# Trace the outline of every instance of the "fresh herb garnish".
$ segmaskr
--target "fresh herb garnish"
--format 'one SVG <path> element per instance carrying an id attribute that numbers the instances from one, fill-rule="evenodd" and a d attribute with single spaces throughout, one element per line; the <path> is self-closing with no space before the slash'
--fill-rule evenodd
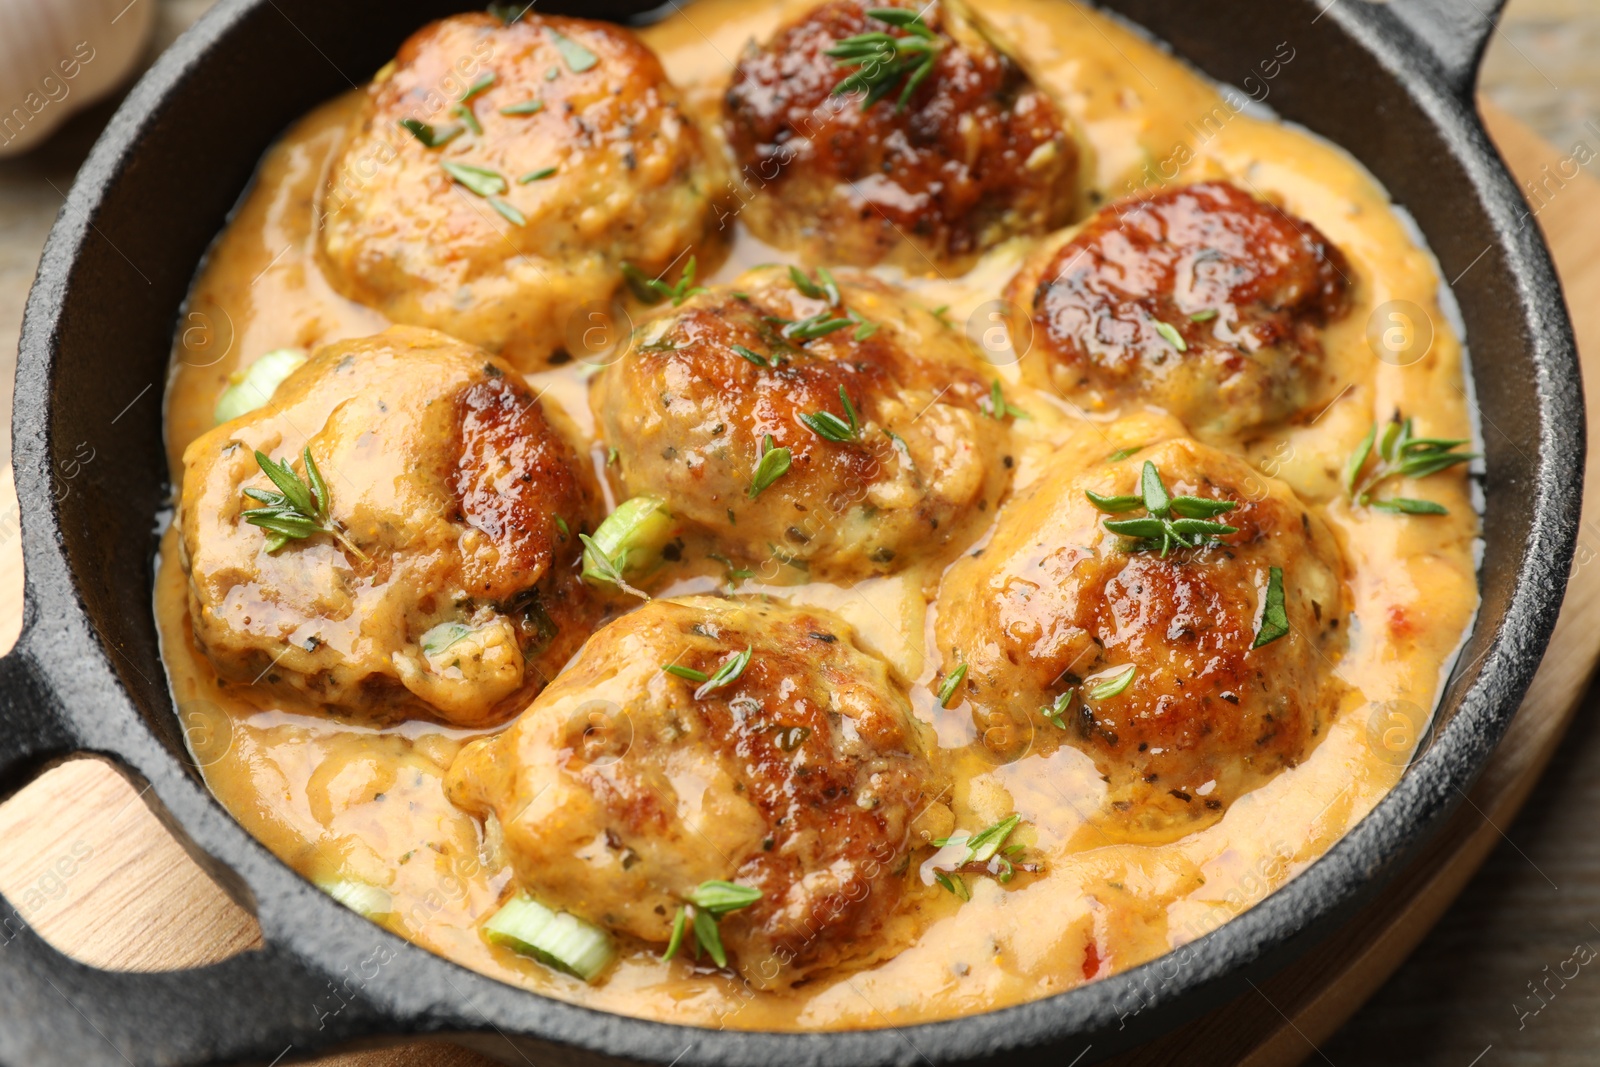
<path id="1" fill-rule="evenodd" d="M 445 160 L 441 164 L 442 169 L 456 182 L 479 196 L 487 198 L 505 193 L 508 187 L 505 178 L 496 171 L 487 168 Z"/>
<path id="2" fill-rule="evenodd" d="M 673 959 L 681 946 L 691 925 L 695 936 L 693 950 L 697 959 L 704 950 L 719 967 L 727 967 L 726 953 L 720 937 L 718 923 L 726 914 L 751 906 L 763 898 L 761 890 L 724 881 L 713 880 L 702 883 L 686 896 L 687 903 L 679 907 L 674 919 L 668 944 L 662 956 L 663 961 Z"/>
<path id="3" fill-rule="evenodd" d="M 1193 313 L 1188 316 L 1191 322 L 1200 323 L 1208 321 L 1217 317 L 1218 313 L 1217 309 L 1213 308 L 1207 308 L 1200 311 Z"/>
<path id="4" fill-rule="evenodd" d="M 434 626 L 424 633 L 419 641 L 420 646 L 425 654 L 431 656 L 440 655 L 468 636 L 473 632 L 472 628 L 458 621 L 451 621 Z"/>
<path id="5" fill-rule="evenodd" d="M 865 94 L 862 104 L 863 112 L 889 94 L 902 78 L 906 79 L 895 108 L 896 112 L 903 111 L 917 88 L 932 74 L 937 57 L 945 43 L 923 21 L 919 12 L 900 8 L 868 8 L 866 16 L 907 32 L 901 37 L 882 31 L 867 32 L 836 41 L 825 53 L 839 65 L 858 68 L 835 85 L 831 93 L 838 96 L 862 90 Z"/>
<path id="6" fill-rule="evenodd" d="M 1418 438 L 1414 436 L 1413 419 L 1390 421 L 1379 441 L 1377 423 L 1373 424 L 1346 464 L 1343 476 L 1344 489 L 1351 500 L 1357 504 L 1392 513 L 1416 515 L 1446 515 L 1449 510 L 1434 502 L 1400 497 L 1376 500 L 1371 495 L 1385 482 L 1401 478 L 1420 479 L 1477 458 L 1477 453 L 1455 451 L 1471 442 L 1464 439 Z M 1375 443 L 1377 457 L 1363 478 L 1363 472 L 1374 452 Z"/>
<path id="7" fill-rule="evenodd" d="M 438 148 L 448 143 L 464 132 L 465 127 L 459 124 L 453 124 L 442 126 L 435 126 L 416 119 L 407 118 L 399 120 L 399 124 L 408 131 L 427 148 Z"/>
<path id="8" fill-rule="evenodd" d="M 1104 462 L 1109 463 L 1114 463 L 1130 457 L 1141 451 L 1144 446 L 1140 445 L 1119 449 L 1109 454 L 1105 457 Z"/>
<path id="9" fill-rule="evenodd" d="M 1289 631 L 1284 594 L 1282 568 L 1271 566 L 1261 619 L 1251 649 L 1259 648 L 1286 635 Z"/>
<path id="10" fill-rule="evenodd" d="M 803 342 L 822 337 L 828 334 L 856 323 L 856 319 L 834 315 L 831 311 L 823 311 L 800 320 L 787 322 L 780 331 L 783 337 Z"/>
<path id="11" fill-rule="evenodd" d="M 747 495 L 752 500 L 790 470 L 792 459 L 791 450 L 787 448 L 775 448 L 773 435 L 766 434 L 763 441 L 757 464 L 752 475 L 752 482 Z"/>
<path id="12" fill-rule="evenodd" d="M 1133 681 L 1137 670 L 1135 664 L 1129 664 L 1109 676 L 1089 690 L 1088 697 L 1095 700 L 1105 700 L 1119 695 L 1125 691 Z"/>
<path id="13" fill-rule="evenodd" d="M 1238 532 L 1236 528 L 1210 520 L 1235 508 L 1237 502 L 1185 496 L 1171 497 L 1153 463 L 1146 460 L 1142 469 L 1140 495 L 1103 496 L 1087 490 L 1085 496 L 1099 511 L 1116 514 L 1143 508 L 1148 513 L 1146 518 L 1104 521 L 1105 529 L 1119 535 L 1136 539 L 1132 552 L 1159 549 L 1164 558 L 1174 546 L 1196 548 L 1215 542 L 1221 537 Z"/>
<path id="14" fill-rule="evenodd" d="M 747 648 L 725 661 L 695 692 L 695 699 L 702 699 L 711 692 L 729 685 L 740 677 L 751 660 L 753 649 Z"/>
<path id="15" fill-rule="evenodd" d="M 528 184 L 532 182 L 543 180 L 556 174 L 558 169 L 556 166 L 550 166 L 524 174 L 517 179 L 518 184 Z"/>
<path id="16" fill-rule="evenodd" d="M 812 299 L 824 299 L 832 307 L 842 306 L 842 296 L 836 281 L 826 268 L 817 268 L 817 278 L 815 282 L 797 267 L 790 265 L 788 274 L 798 290 L 805 296 Z"/>
<path id="17" fill-rule="evenodd" d="M 353 555 L 364 562 L 370 562 L 369 557 L 353 544 L 329 517 L 330 495 L 326 484 L 307 446 L 301 454 L 307 477 L 303 482 L 287 460 L 275 462 L 258 449 L 254 452 L 259 467 L 277 488 L 277 492 L 252 488 L 245 488 L 242 493 L 266 506 L 242 511 L 241 516 L 248 523 L 267 531 L 266 548 L 268 553 L 275 553 L 290 541 L 306 539 L 320 533 L 328 534 Z"/>
<path id="18" fill-rule="evenodd" d="M 744 346 L 733 344 L 729 348 L 742 358 L 759 367 L 766 367 L 770 365 L 767 358 Z"/>
<path id="19" fill-rule="evenodd" d="M 547 32 L 569 69 L 575 73 L 583 73 L 599 63 L 599 57 L 580 43 L 546 26 Z"/>
<path id="20" fill-rule="evenodd" d="M 649 596 L 628 583 L 624 574 L 628 549 L 622 548 L 614 558 L 603 546 L 588 534 L 580 533 L 578 537 L 585 550 L 582 556 L 583 567 L 581 576 L 592 580 L 610 583 L 630 594 L 648 600 Z"/>
<path id="21" fill-rule="evenodd" d="M 479 136 L 483 135 L 483 129 L 470 104 L 463 102 L 455 105 L 452 110 L 461 120 L 462 124 L 475 135 Z"/>
<path id="22" fill-rule="evenodd" d="M 1181 353 L 1186 352 L 1188 346 L 1176 327 L 1162 320 L 1153 320 L 1153 325 L 1159 335 Z"/>
<path id="23" fill-rule="evenodd" d="M 527 221 L 525 216 L 514 206 L 499 197 L 489 197 L 488 201 L 491 207 L 514 225 L 525 226 Z"/>
<path id="24" fill-rule="evenodd" d="M 482 75 L 471 84 L 463 96 L 461 102 L 467 103 L 494 85 L 497 77 L 493 71 L 488 71 Z"/>
<path id="25" fill-rule="evenodd" d="M 661 665 L 662 671 L 691 682 L 700 683 L 706 682 L 708 678 L 707 674 L 699 670 L 673 663 Z"/>
<path id="26" fill-rule="evenodd" d="M 1041 868 L 1036 864 L 1020 864 L 1013 861 L 1023 853 L 1022 845 L 1007 845 L 1007 840 L 1021 822 L 1020 814 L 1014 814 L 973 834 L 959 833 L 932 841 L 937 848 L 956 847 L 965 849 L 964 854 L 945 870 L 935 869 L 934 875 L 939 884 L 963 900 L 970 900 L 970 892 L 958 872 L 993 875 L 1002 883 L 1010 882 L 1019 868 L 1027 872 L 1036 872 Z"/>
<path id="27" fill-rule="evenodd" d="M 994 379 L 987 400 L 987 404 L 983 406 L 984 413 L 998 420 L 1006 417 L 1027 420 L 1032 418 L 1029 414 L 1011 404 L 1005 399 L 1000 379 Z"/>
<path id="28" fill-rule="evenodd" d="M 532 99 L 523 102 L 500 107 L 498 111 L 501 115 L 510 116 L 524 116 L 536 114 L 543 110 L 544 102 L 540 99 Z"/>
<path id="29" fill-rule="evenodd" d="M 1070 708 L 1074 691 L 1070 690 L 1057 695 L 1051 705 L 1040 707 L 1040 714 L 1059 729 L 1066 729 L 1064 715 Z"/>
<path id="30" fill-rule="evenodd" d="M 691 254 L 676 284 L 670 285 L 658 278 L 652 278 L 631 263 L 623 262 L 620 268 L 632 292 L 642 302 L 652 306 L 670 298 L 675 308 L 691 297 L 708 291 L 704 287 L 695 287 L 694 282 L 697 269 L 696 257 Z"/>
<path id="31" fill-rule="evenodd" d="M 825 410 L 813 413 L 806 413 L 799 416 L 800 420 L 815 433 L 830 441 L 841 443 L 853 441 L 859 437 L 859 425 L 857 413 L 843 385 L 838 390 L 848 422 Z"/>
<path id="32" fill-rule="evenodd" d="M 968 673 L 968 665 L 962 662 L 946 676 L 937 693 L 937 702 L 940 708 L 947 708 L 957 689 Z"/>

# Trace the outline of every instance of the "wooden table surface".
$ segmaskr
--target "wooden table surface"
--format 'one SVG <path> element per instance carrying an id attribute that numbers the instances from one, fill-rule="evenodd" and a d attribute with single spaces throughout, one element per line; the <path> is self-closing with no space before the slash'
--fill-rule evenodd
<path id="1" fill-rule="evenodd" d="M 1600 732 L 1586 713 L 1523 822 L 1511 821 L 1558 742 L 1600 647 L 1600 567 L 1582 565 L 1553 647 L 1506 745 L 1432 855 L 1359 919 L 1350 936 L 1213 1016 L 1123 1062 L 1292 1063 L 1308 1057 L 1327 1063 L 1436 1063 L 1472 1067 L 1593 1061 L 1600 1032 L 1600 976 L 1553 984 L 1547 978 L 1583 940 L 1600 950 L 1600 838 L 1593 815 L 1600 803 Z M 166 969 L 216 960 L 259 943 L 259 929 L 189 860 L 122 777 L 95 760 L 80 760 L 50 770 L 0 807 L 0 889 L 46 939 L 86 962 L 114 968 Z M 1600 184 L 1580 175 L 1542 205 L 1538 217 L 1556 252 L 1583 351 L 1597 359 L 1593 381 L 1600 381 Z M 0 488 L 0 649 L 14 641 L 22 577 L 8 473 Z M 1521 178 L 1536 181 L 1565 155 L 1490 108 L 1494 135 Z M 325 1060 L 341 1067 L 487 1063 L 473 1054 L 435 1042 Z M 1413 961 L 1336 1037 L 1335 1031 L 1433 927 L 1480 862 L 1492 852 L 1488 868 Z M 1600 559 L 1600 518 L 1586 510 L 1581 559 Z M 1591 395 L 1591 425 L 1600 425 Z"/>

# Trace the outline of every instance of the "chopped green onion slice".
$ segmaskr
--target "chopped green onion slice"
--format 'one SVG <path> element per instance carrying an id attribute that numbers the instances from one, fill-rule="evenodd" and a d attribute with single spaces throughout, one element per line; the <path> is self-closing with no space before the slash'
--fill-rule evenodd
<path id="1" fill-rule="evenodd" d="M 436 625 L 424 633 L 419 642 L 424 653 L 430 656 L 439 655 L 471 634 L 474 629 L 456 620 Z"/>
<path id="2" fill-rule="evenodd" d="M 378 920 L 393 913 L 392 895 L 384 889 L 362 881 L 351 879 L 334 879 L 317 883 L 318 888 L 346 907 L 372 920 Z"/>
<path id="3" fill-rule="evenodd" d="M 676 524 L 662 499 L 642 494 L 625 501 L 602 522 L 592 537 L 585 537 L 586 549 L 583 556 L 583 576 L 596 581 L 616 581 L 612 574 L 625 579 L 648 575 L 661 565 L 663 551 L 673 538 Z"/>
<path id="4" fill-rule="evenodd" d="M 546 965 L 574 975 L 586 981 L 593 981 L 606 967 L 616 955 L 610 936 L 601 928 L 569 914 L 549 909 L 525 894 L 517 894 L 483 925 L 483 934 L 490 942 L 533 957 Z"/>
<path id="5" fill-rule="evenodd" d="M 278 349 L 260 356 L 243 371 L 230 376 L 230 385 L 219 398 L 214 409 L 214 420 L 218 425 L 266 405 L 278 387 L 292 372 L 306 361 L 306 354 L 300 349 Z"/>
<path id="6" fill-rule="evenodd" d="M 502 107 L 498 109 L 500 114 L 508 116 L 521 116 L 537 114 L 544 109 L 544 102 L 540 99 L 533 99 L 523 102 Z"/>
<path id="7" fill-rule="evenodd" d="M 559 169 L 555 166 L 550 166 L 521 175 L 517 180 L 519 184 L 527 184 L 546 179 L 555 175 Z"/>

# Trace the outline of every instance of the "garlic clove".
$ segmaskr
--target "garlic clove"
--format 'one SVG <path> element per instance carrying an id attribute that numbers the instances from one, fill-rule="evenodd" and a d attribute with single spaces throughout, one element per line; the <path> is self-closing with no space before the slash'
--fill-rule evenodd
<path id="1" fill-rule="evenodd" d="M 157 12 L 157 0 L 0 0 L 0 158 L 17 155 L 41 142 L 73 114 L 107 94 L 123 82 L 142 58 Z"/>

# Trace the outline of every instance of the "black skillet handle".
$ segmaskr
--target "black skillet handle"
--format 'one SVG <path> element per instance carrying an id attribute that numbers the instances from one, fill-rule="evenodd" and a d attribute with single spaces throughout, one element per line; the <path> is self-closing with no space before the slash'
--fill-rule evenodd
<path id="1" fill-rule="evenodd" d="M 1506 0 L 1394 0 L 1388 6 L 1393 15 L 1411 31 L 1439 69 L 1447 85 L 1461 99 L 1470 101 L 1475 88 L 1480 60 Z"/>
<path id="2" fill-rule="evenodd" d="M 11 901 L 0 895 L 0 1067 L 143 1067 L 247 1061 L 269 1063 L 295 1050 L 302 1055 L 382 1028 L 371 1009 L 349 989 L 336 985 L 274 947 L 248 951 L 213 965 L 176 971 L 150 973 L 105 971 L 70 959 L 37 935 Z M 60 703 L 27 651 L 28 635 L 0 664 L 0 796 L 9 795 L 48 762 L 68 755 L 80 747 L 54 712 Z"/>

